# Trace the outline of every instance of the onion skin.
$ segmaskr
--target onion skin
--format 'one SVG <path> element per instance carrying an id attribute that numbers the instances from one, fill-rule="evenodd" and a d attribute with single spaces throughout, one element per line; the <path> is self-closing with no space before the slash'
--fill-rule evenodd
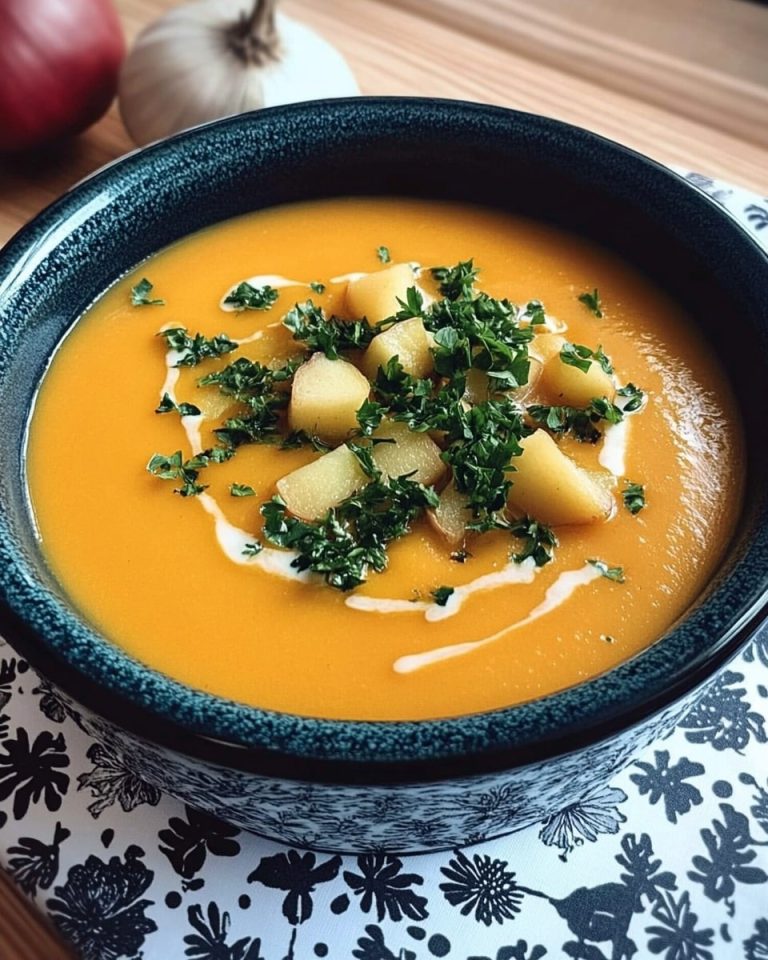
<path id="1" fill-rule="evenodd" d="M 91 125 L 105 113 L 115 96 L 120 65 L 125 55 L 125 44 L 119 18 L 110 0 L 0 0 L 0 153 L 16 152 L 34 148 L 82 131 Z"/>

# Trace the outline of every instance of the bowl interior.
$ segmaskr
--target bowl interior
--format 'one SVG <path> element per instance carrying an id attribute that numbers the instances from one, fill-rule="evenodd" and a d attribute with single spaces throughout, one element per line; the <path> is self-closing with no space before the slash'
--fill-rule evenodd
<path id="1" fill-rule="evenodd" d="M 302 774 L 328 778 L 424 777 L 513 764 L 573 748 L 658 709 L 705 678 L 732 653 L 754 627 L 768 589 L 768 531 L 765 484 L 767 454 L 763 440 L 768 406 L 768 261 L 750 238 L 708 199 L 665 168 L 592 134 L 545 118 L 457 102 L 383 98 L 304 104 L 236 117 L 183 134 L 114 163 L 58 201 L 18 235 L 0 256 L 0 581 L 0 628 L 33 662 L 85 704 L 153 739 L 233 763 L 290 774 L 301 759 Z M 147 256 L 191 232 L 236 215 L 273 205 L 339 195 L 406 195 L 478 203 L 546 219 L 612 247 L 670 291 L 690 312 L 730 373 L 747 435 L 747 474 L 742 516 L 727 558 L 705 596 L 662 641 L 605 676 L 544 699 L 505 710 L 446 720 L 388 724 L 313 720 L 257 710 L 194 691 L 139 665 L 103 639 L 71 608 L 40 553 L 28 511 L 23 464 L 25 428 L 36 389 L 57 343 L 72 323 L 112 282 Z"/>

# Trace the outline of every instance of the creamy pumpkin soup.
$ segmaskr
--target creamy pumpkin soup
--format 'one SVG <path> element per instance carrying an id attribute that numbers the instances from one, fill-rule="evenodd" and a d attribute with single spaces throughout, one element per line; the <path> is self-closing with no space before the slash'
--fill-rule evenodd
<path id="1" fill-rule="evenodd" d="M 28 470 L 30 495 L 44 552 L 75 604 L 97 628 L 139 660 L 195 687 L 257 706 L 323 717 L 373 719 L 431 718 L 496 708 L 547 694 L 604 672 L 654 642 L 685 610 L 713 575 L 733 525 L 739 487 L 741 448 L 734 402 L 717 363 L 678 306 L 631 266 L 583 239 L 525 219 L 468 206 L 401 199 L 346 199 L 267 210 L 215 226 L 158 253 L 105 293 L 68 334 L 43 380 L 29 429 Z"/>

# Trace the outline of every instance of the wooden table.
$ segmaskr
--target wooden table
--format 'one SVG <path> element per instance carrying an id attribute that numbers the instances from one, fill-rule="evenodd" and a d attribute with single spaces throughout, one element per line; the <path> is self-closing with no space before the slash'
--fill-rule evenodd
<path id="1" fill-rule="evenodd" d="M 350 62 L 364 93 L 453 97 L 506 105 L 576 123 L 629 145 L 661 161 L 686 166 L 766 193 L 768 182 L 768 7 L 737 0 L 642 0 L 498 0 L 285 0 L 284 11 L 314 27 L 337 45 Z M 38 156 L 0 161 L 0 244 L 40 209 L 85 175 L 133 147 L 114 108 L 77 141 Z M 0 876 L 0 960 L 63 960 L 70 955 Z M 146 23 L 174 4 L 174 0 L 116 0 L 129 40 Z"/>

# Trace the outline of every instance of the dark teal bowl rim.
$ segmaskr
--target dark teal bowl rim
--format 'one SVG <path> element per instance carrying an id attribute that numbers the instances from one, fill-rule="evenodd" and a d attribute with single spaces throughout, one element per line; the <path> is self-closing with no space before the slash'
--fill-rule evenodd
<path id="1" fill-rule="evenodd" d="M 764 486 L 755 481 L 743 527 L 732 545 L 727 573 L 713 583 L 706 597 L 652 647 L 603 676 L 536 701 L 489 712 L 430 721 L 372 722 L 322 720 L 256 709 L 186 687 L 123 654 L 80 619 L 41 572 L 40 559 L 21 546 L 31 527 L 18 510 L 18 483 L 23 483 L 23 447 L 19 442 L 0 459 L 0 630 L 37 669 L 86 707 L 142 737 L 202 759 L 270 776 L 333 783 L 398 783 L 440 780 L 517 767 L 572 752 L 622 731 L 655 714 L 708 679 L 745 644 L 768 613 L 768 509 Z M 13 363 L 25 335 L 24 325 L 31 301 L 74 253 L 98 258 L 99 250 L 84 246 L 83 223 L 102 230 L 136 215 L 149 196 L 167 220 L 177 204 L 188 203 L 196 176 L 231 178 L 246 160 L 252 164 L 275 164 L 293 148 L 332 144 L 337 151 L 365 131 L 422 138 L 426 150 L 449 149 L 456 138 L 506 144 L 535 157 L 540 150 L 551 168 L 599 185 L 621 209 L 629 197 L 676 223 L 668 229 L 718 273 L 760 335 L 763 352 L 768 341 L 768 259 L 755 242 L 719 207 L 667 168 L 602 137 L 551 119 L 478 104 L 417 98 L 361 98 L 293 105 L 234 117 L 191 130 L 115 161 L 63 196 L 22 229 L 0 253 L 0 389 L 19 374 Z M 177 171 L 178 183 L 167 185 L 168 171 Z M 134 264 L 125 263 L 115 270 L 115 278 Z M 219 171 L 209 158 L 226 158 Z M 192 156 L 202 172 L 189 173 Z"/>

